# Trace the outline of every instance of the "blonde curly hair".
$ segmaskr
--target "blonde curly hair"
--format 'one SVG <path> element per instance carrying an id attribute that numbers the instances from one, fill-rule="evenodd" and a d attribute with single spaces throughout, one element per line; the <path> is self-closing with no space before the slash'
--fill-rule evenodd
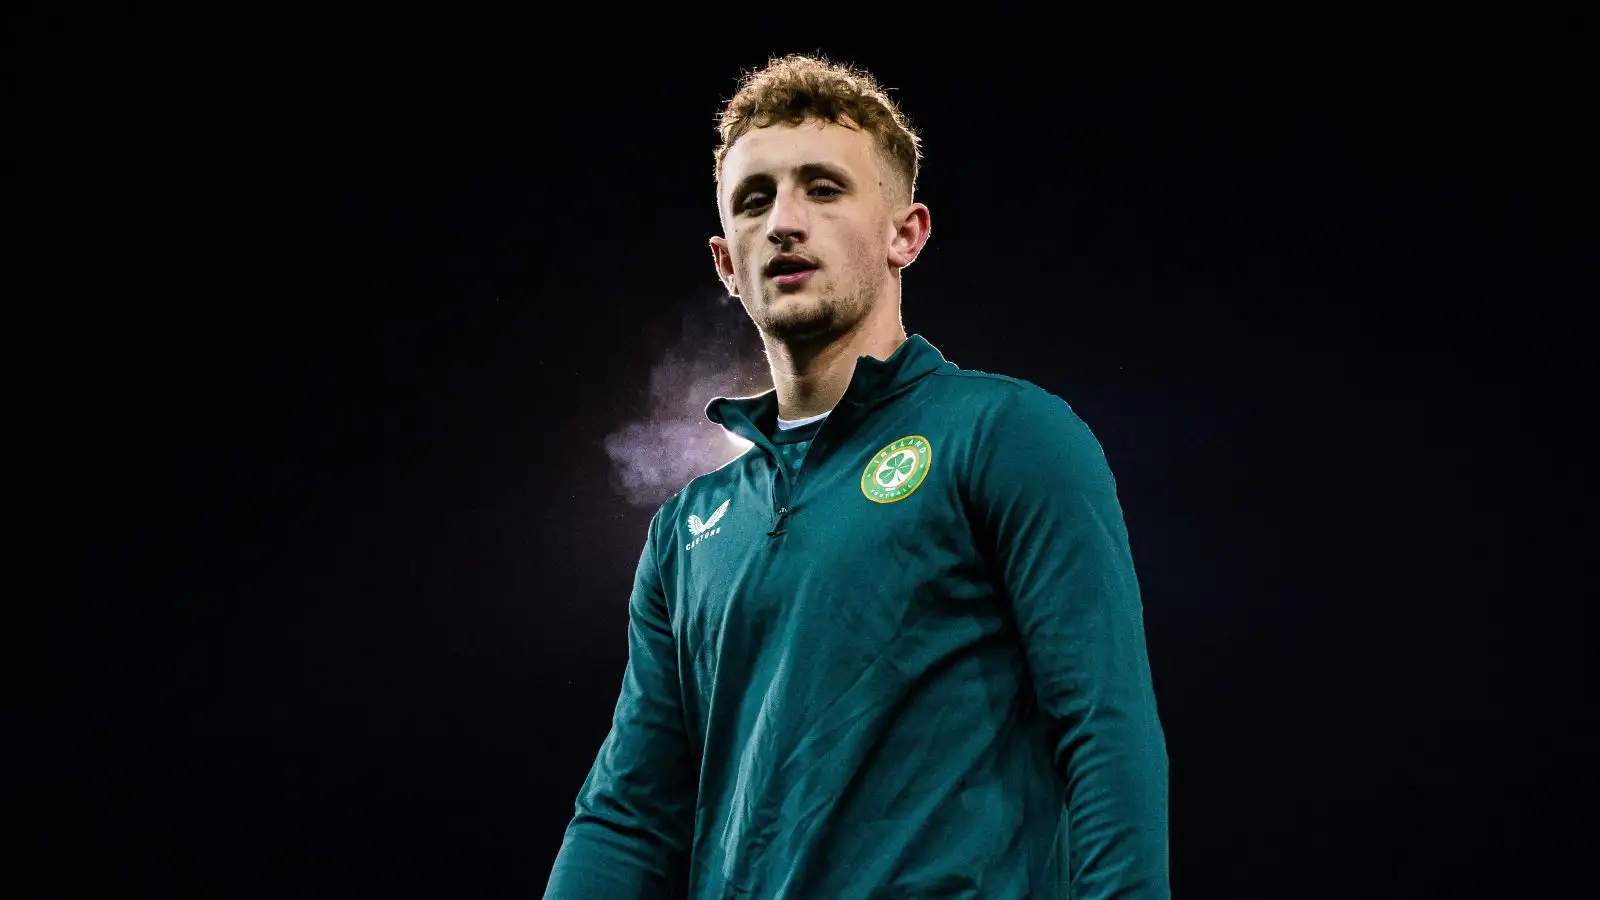
<path id="1" fill-rule="evenodd" d="M 719 186 L 726 155 L 738 139 L 751 130 L 783 122 L 795 125 L 812 118 L 837 124 L 847 119 L 874 137 L 881 151 L 899 175 L 907 200 L 914 195 L 921 157 L 919 137 L 906 117 L 875 78 L 863 70 L 817 57 L 791 55 L 771 60 L 765 68 L 747 73 L 720 116 L 718 127 L 721 141 L 715 152 L 715 173 Z"/>

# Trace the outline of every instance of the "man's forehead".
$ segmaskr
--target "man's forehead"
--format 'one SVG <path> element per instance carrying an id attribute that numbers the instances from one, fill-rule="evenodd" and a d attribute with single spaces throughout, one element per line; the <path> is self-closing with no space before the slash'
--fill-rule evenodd
<path id="1" fill-rule="evenodd" d="M 756 174 L 778 175 L 804 165 L 831 164 L 850 169 L 872 164 L 872 138 L 864 130 L 827 122 L 811 120 L 796 125 L 785 123 L 754 129 L 741 136 L 729 150 L 724 163 L 724 179 L 731 183 Z"/>

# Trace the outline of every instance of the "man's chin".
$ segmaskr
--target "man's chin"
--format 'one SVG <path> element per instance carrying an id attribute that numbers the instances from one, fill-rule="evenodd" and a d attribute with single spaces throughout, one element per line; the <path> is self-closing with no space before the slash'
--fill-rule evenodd
<path id="1" fill-rule="evenodd" d="M 834 311 L 818 297 L 785 295 L 768 299 L 761 330 L 770 336 L 787 343 L 803 343 L 827 339 L 839 331 L 837 318 Z"/>

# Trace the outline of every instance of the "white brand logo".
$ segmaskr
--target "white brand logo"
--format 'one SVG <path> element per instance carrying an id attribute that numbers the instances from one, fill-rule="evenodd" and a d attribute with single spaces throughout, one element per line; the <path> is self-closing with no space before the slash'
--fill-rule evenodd
<path id="1" fill-rule="evenodd" d="M 695 538 L 686 545 L 685 550 L 692 550 L 703 541 L 720 532 L 717 525 L 729 507 L 731 499 L 724 501 L 710 516 L 707 520 L 703 521 L 696 515 L 689 515 L 686 522 L 689 531 Z"/>

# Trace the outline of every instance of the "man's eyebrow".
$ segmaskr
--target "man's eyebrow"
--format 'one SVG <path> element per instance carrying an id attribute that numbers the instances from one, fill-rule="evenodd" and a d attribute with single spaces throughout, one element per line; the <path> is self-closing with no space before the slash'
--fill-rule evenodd
<path id="1" fill-rule="evenodd" d="M 847 184 L 853 183 L 851 179 L 842 168 L 830 163 L 807 163 L 800 166 L 797 171 L 801 178 L 805 180 L 820 177 L 824 177 Z"/>
<path id="2" fill-rule="evenodd" d="M 820 162 L 813 162 L 799 165 L 795 171 L 802 180 L 824 177 L 849 185 L 854 181 L 847 175 L 843 169 L 833 164 Z M 752 188 L 761 185 L 770 184 L 773 180 L 771 175 L 763 172 L 758 172 L 747 175 L 734 185 L 730 196 L 736 199 Z"/>
<path id="3" fill-rule="evenodd" d="M 730 193 L 730 197 L 736 200 L 753 187 L 771 182 L 771 177 L 764 173 L 753 173 L 746 176 L 736 183 Z"/>

